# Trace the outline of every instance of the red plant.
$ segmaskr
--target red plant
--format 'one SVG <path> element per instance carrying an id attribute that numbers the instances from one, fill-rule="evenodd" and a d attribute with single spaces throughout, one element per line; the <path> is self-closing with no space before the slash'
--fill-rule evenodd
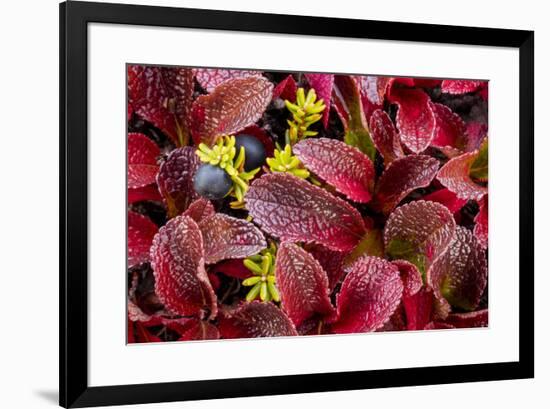
<path id="1" fill-rule="evenodd" d="M 237 70 L 172 68 L 133 65 L 128 68 L 128 342 L 150 342 L 458 328 L 488 326 L 487 294 L 488 194 L 487 82 L 475 81 L 266 72 Z M 248 163 L 263 163 L 253 170 Z"/>

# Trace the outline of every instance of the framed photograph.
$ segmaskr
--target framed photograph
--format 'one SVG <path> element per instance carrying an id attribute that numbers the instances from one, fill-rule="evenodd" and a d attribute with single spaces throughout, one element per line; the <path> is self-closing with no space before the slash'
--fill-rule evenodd
<path id="1" fill-rule="evenodd" d="M 526 378 L 534 377 L 534 204 L 534 32 L 526 31 L 69 1 L 60 5 L 60 223 L 60 404 L 65 408 Z"/>

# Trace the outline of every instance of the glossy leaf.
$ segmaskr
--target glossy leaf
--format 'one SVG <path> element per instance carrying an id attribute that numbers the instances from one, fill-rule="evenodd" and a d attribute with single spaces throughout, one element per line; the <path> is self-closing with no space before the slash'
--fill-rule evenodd
<path id="1" fill-rule="evenodd" d="M 148 217 L 128 210 L 128 266 L 129 268 L 149 261 L 149 251 L 154 237 L 158 230 L 157 225 L 151 221 Z"/>
<path id="2" fill-rule="evenodd" d="M 266 79 L 262 77 L 248 77 L 227 80 L 216 87 L 210 94 L 198 97 L 193 104 L 192 113 L 192 133 L 195 143 L 203 142 L 209 145 L 214 144 L 219 136 L 227 134 L 233 134 L 254 123 L 260 118 L 271 100 L 273 85 Z"/>
<path id="3" fill-rule="evenodd" d="M 250 222 L 219 213 L 203 220 L 198 224 L 203 235 L 205 262 L 209 265 L 225 259 L 238 259 L 259 253 L 263 249 L 267 246 L 265 239 L 261 231 Z"/>
<path id="4" fill-rule="evenodd" d="M 197 224 L 204 220 L 215 215 L 215 210 L 211 202 L 206 199 L 201 197 L 193 202 L 187 209 L 183 214 L 186 216 L 191 217 Z"/>
<path id="5" fill-rule="evenodd" d="M 318 244 L 310 244 L 305 246 L 305 250 L 317 260 L 327 275 L 329 284 L 329 290 L 332 291 L 339 282 L 344 272 L 343 265 L 346 254 L 342 252 L 329 249 L 322 245 Z"/>
<path id="6" fill-rule="evenodd" d="M 223 338 L 249 338 L 266 337 L 289 336 L 294 336 L 298 335 L 294 326 L 288 317 L 277 307 L 272 303 L 265 303 L 257 301 L 248 303 L 244 303 L 235 309 L 228 311 L 222 311 L 219 318 L 219 330 Z"/>
<path id="7" fill-rule="evenodd" d="M 446 252 L 433 263 L 428 272 L 427 278 L 434 291 L 436 298 L 440 304 L 440 311 L 450 311 L 449 305 L 469 311 L 474 310 L 478 306 L 487 283 L 488 270 L 485 252 L 469 230 L 461 226 L 457 226 L 456 235 Z"/>
<path id="8" fill-rule="evenodd" d="M 200 159 L 196 156 L 194 147 L 184 147 L 173 150 L 165 161 L 160 167 L 157 179 L 159 190 L 164 199 L 167 209 L 169 217 L 173 217 L 186 210 L 193 201 L 199 198 L 193 187 L 193 177 L 200 164 Z"/>
<path id="9" fill-rule="evenodd" d="M 210 93 L 219 85 L 224 82 L 233 79 L 240 79 L 250 77 L 256 77 L 261 76 L 261 72 L 252 70 L 229 69 L 211 68 L 198 68 L 194 69 L 195 77 L 203 89 Z"/>
<path id="10" fill-rule="evenodd" d="M 343 282 L 340 292 L 337 297 L 338 320 L 331 328 L 336 333 L 352 333 L 373 331 L 383 326 L 385 322 L 389 320 L 401 301 L 403 286 L 397 267 L 383 259 L 375 257 L 363 257 L 355 262 Z"/>
<path id="11" fill-rule="evenodd" d="M 448 208 L 450 212 L 454 214 L 460 210 L 467 202 L 467 200 L 458 198 L 456 194 L 445 188 L 433 192 L 423 197 L 423 200 L 436 202 L 442 204 Z"/>
<path id="12" fill-rule="evenodd" d="M 323 113 L 322 122 L 324 127 L 326 128 L 328 123 L 331 101 L 332 91 L 334 80 L 334 74 L 309 73 L 304 75 L 310 85 L 315 91 L 318 99 L 322 99 L 326 107 Z"/>
<path id="13" fill-rule="evenodd" d="M 480 244 L 486 250 L 488 246 L 488 206 L 488 195 L 486 195 L 478 202 L 479 206 L 479 211 L 474 220 L 475 222 L 475 226 L 473 231 L 474 235 Z"/>
<path id="14" fill-rule="evenodd" d="M 156 144 L 145 135 L 138 133 L 128 133 L 128 168 L 127 179 L 129 188 L 139 188 L 154 183 L 159 169 L 157 159 L 160 154 L 160 150 Z"/>
<path id="15" fill-rule="evenodd" d="M 385 166 L 387 167 L 395 160 L 404 156 L 404 153 L 401 145 L 400 138 L 396 129 L 388 114 L 384 111 L 380 109 L 374 111 L 370 119 L 370 128 L 372 139 L 376 147 L 384 159 Z"/>
<path id="16" fill-rule="evenodd" d="M 433 138 L 436 125 L 434 113 L 431 108 L 431 102 L 429 97 L 423 90 L 414 88 L 402 88 L 393 86 L 388 96 L 390 101 L 398 106 L 398 111 L 396 117 L 396 125 L 399 130 L 402 143 L 415 153 L 423 152 L 430 144 Z"/>
<path id="17" fill-rule="evenodd" d="M 433 140 L 431 141 L 431 145 L 437 147 L 452 147 L 463 151 L 467 144 L 466 131 L 466 125 L 460 116 L 455 113 L 448 107 L 441 104 L 436 103 L 431 105 L 431 108 L 434 114 L 436 123 Z"/>
<path id="18" fill-rule="evenodd" d="M 384 240 L 386 252 L 391 259 L 403 259 L 417 265 L 423 276 L 433 261 L 437 259 L 448 247 L 455 235 L 455 222 L 453 217 L 446 207 L 438 203 L 419 200 L 409 203 L 398 208 L 389 216 L 384 231 Z"/>
<path id="19" fill-rule="evenodd" d="M 445 93 L 456 94 L 460 94 L 469 93 L 474 91 L 478 89 L 485 81 L 467 80 L 443 80 L 441 86 L 441 91 Z"/>
<path id="20" fill-rule="evenodd" d="M 304 180 L 285 173 L 276 173 L 265 175 L 253 182 L 245 198 L 246 207 L 256 223 L 267 233 L 277 237 L 284 241 L 299 242 L 315 242 L 334 250 L 349 251 L 356 245 L 365 232 L 363 220 L 357 210 L 344 201 L 332 195 L 325 190 L 311 184 Z"/>
<path id="21" fill-rule="evenodd" d="M 290 74 L 277 84 L 273 90 L 273 99 L 280 98 L 286 100 L 293 101 L 296 97 L 297 86 L 296 82 L 291 74 Z"/>
<path id="22" fill-rule="evenodd" d="M 359 202 L 366 203 L 370 201 L 374 183 L 375 172 L 373 164 L 369 158 L 359 150 L 340 141 L 326 138 L 304 139 L 293 147 L 293 152 L 307 168 L 352 200 Z"/>
<path id="23" fill-rule="evenodd" d="M 197 224 L 192 218 L 183 215 L 172 219 L 158 231 L 154 238 L 151 250 L 151 263 L 154 271 L 155 283 L 155 291 L 159 298 L 166 308 L 177 314 L 203 316 L 208 313 L 213 317 L 217 314 L 216 297 L 207 276 L 204 265 L 204 250 L 201 232 Z"/>
<path id="24" fill-rule="evenodd" d="M 469 200 L 469 199 L 478 200 L 482 198 L 487 192 L 487 188 L 474 182 L 469 175 L 470 169 L 472 164 L 478 155 L 478 151 L 471 152 L 468 152 L 449 160 L 439 171 L 437 175 L 437 178 L 441 183 L 445 187 L 456 194 L 458 198 Z"/>
<path id="25" fill-rule="evenodd" d="M 278 249 L 275 268 L 276 274 L 277 286 L 280 292 L 282 307 L 296 327 L 300 326 L 304 321 L 314 316 L 324 317 L 333 315 L 335 311 L 329 299 L 329 284 L 327 274 L 317 260 L 305 250 L 293 243 L 282 243 Z"/>
<path id="26" fill-rule="evenodd" d="M 129 188 L 128 191 L 127 198 L 128 204 L 130 204 L 142 201 L 152 201 L 161 202 L 162 198 L 158 190 L 156 183 L 155 183 L 137 188 Z"/>
<path id="27" fill-rule="evenodd" d="M 373 207 L 385 214 L 389 214 L 407 195 L 416 189 L 429 186 L 439 169 L 439 160 L 426 155 L 409 155 L 393 161 L 378 180 Z"/>

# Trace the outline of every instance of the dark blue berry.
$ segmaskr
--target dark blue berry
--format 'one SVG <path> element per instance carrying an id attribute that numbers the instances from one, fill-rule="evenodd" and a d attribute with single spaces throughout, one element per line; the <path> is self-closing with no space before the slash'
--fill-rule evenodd
<path id="1" fill-rule="evenodd" d="M 265 162 L 266 157 L 266 153 L 264 145 L 256 137 L 249 135 L 245 134 L 241 134 L 236 136 L 236 142 L 237 156 L 241 146 L 245 148 L 245 157 L 244 170 L 249 171 L 262 166 Z"/>
<path id="2" fill-rule="evenodd" d="M 195 191 L 200 195 L 208 199 L 215 200 L 225 197 L 229 192 L 232 186 L 232 181 L 227 172 L 219 167 L 208 164 L 202 164 L 198 169 L 193 180 Z"/>

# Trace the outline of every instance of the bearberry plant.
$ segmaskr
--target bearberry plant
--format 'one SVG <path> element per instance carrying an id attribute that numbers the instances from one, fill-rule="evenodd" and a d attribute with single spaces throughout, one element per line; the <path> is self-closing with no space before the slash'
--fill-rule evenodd
<path id="1" fill-rule="evenodd" d="M 299 73 L 264 72 L 249 70 L 203 69 L 130 65 L 128 71 L 128 342 L 155 342 L 462 328 L 488 325 L 488 136 L 487 117 L 488 83 L 481 81 Z"/>

